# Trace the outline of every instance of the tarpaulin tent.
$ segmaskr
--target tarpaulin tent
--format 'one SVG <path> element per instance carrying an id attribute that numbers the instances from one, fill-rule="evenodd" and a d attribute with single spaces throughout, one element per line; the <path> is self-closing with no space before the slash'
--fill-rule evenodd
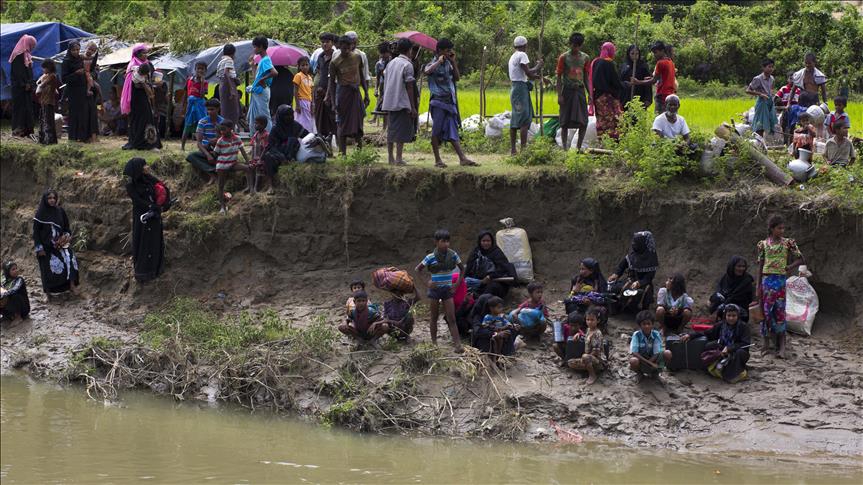
<path id="1" fill-rule="evenodd" d="M 216 77 L 216 71 L 220 58 L 221 60 L 224 43 L 204 50 L 198 53 L 188 64 L 188 72 L 193 74 L 195 65 L 199 62 L 203 62 L 207 63 L 206 80 L 211 83 L 217 83 L 220 81 Z M 236 47 L 236 52 L 234 56 L 235 68 L 238 73 L 246 72 L 250 70 L 249 58 L 254 55 L 254 50 L 252 44 L 252 40 L 243 40 L 241 41 L 229 42 Z M 282 45 L 286 45 L 278 40 L 268 39 L 269 46 Z"/>
<path id="2" fill-rule="evenodd" d="M 20 23 L 0 24 L 0 100 L 6 100 L 11 98 L 10 80 L 11 70 L 11 64 L 7 61 L 19 39 L 26 34 L 31 35 L 37 39 L 37 46 L 32 52 L 33 56 L 41 58 L 49 58 L 66 49 L 70 40 L 93 37 L 94 35 L 77 28 L 58 22 L 29 22 L 27 23 Z M 34 62 L 33 69 L 35 78 L 41 75 L 41 66 L 39 62 Z"/>

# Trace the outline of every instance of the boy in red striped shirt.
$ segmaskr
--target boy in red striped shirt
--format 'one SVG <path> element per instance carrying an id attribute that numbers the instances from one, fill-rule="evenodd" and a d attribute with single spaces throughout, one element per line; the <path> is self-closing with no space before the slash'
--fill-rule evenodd
<path id="1" fill-rule="evenodd" d="M 220 213 L 227 213 L 227 202 L 225 196 L 224 187 L 227 177 L 228 172 L 237 171 L 241 171 L 246 173 L 247 183 L 247 187 L 244 192 L 249 192 L 254 194 L 254 186 L 253 173 L 248 164 L 249 160 L 248 156 L 243 148 L 243 144 L 239 137 L 233 133 L 233 121 L 225 120 L 219 125 L 220 137 L 216 143 L 214 153 L 216 156 L 216 170 L 218 178 L 218 183 L 219 197 L 221 206 Z M 238 153 L 241 153 L 246 163 L 244 164 L 238 163 Z"/>

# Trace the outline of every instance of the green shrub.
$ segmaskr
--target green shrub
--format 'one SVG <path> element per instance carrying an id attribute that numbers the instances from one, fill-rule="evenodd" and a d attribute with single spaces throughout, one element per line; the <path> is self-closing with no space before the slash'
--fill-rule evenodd
<path id="1" fill-rule="evenodd" d="M 553 138 L 542 136 L 537 136 L 529 143 L 525 149 L 518 154 L 507 159 L 507 163 L 523 166 L 558 165 L 563 165 L 566 159 L 566 155 L 556 144 Z"/>
<path id="2" fill-rule="evenodd" d="M 372 165 L 380 161 L 380 154 L 374 147 L 366 145 L 362 148 L 354 150 L 349 150 L 346 156 L 342 156 L 338 158 L 338 163 L 346 167 L 352 168 L 368 166 Z"/>
<path id="3" fill-rule="evenodd" d="M 653 114 L 642 107 L 640 103 L 632 102 L 628 111 L 621 118 L 619 130 L 620 136 L 616 142 L 606 139 L 607 146 L 611 148 L 615 162 L 632 173 L 635 183 L 643 188 L 652 189 L 664 187 L 674 178 L 684 172 L 695 168 L 698 164 L 685 155 L 680 155 L 679 152 L 683 152 L 682 140 L 671 140 L 658 137 L 652 130 Z"/>

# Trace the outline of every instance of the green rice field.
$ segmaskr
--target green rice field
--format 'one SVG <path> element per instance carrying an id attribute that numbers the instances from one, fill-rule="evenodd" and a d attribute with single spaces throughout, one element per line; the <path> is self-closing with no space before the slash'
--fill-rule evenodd
<path id="1" fill-rule="evenodd" d="M 740 98 L 717 99 L 707 98 L 686 98 L 684 93 L 681 97 L 681 107 L 680 112 L 692 130 L 711 132 L 722 122 L 728 122 L 733 116 L 737 122 L 741 114 L 754 105 L 754 99 Z M 504 89 L 490 89 L 486 91 L 487 115 L 492 115 L 510 110 L 509 91 Z M 459 90 L 459 106 L 462 118 L 479 113 L 480 99 L 478 87 Z M 847 108 L 851 121 L 852 126 L 850 131 L 851 135 L 863 137 L 863 103 L 849 103 Z M 546 92 L 544 96 L 543 109 L 544 114 L 558 114 L 558 107 L 555 92 Z M 423 89 L 419 112 L 423 113 L 428 111 L 428 89 Z M 538 113 L 536 103 L 534 110 Z M 370 104 L 374 107 L 374 101 Z"/>

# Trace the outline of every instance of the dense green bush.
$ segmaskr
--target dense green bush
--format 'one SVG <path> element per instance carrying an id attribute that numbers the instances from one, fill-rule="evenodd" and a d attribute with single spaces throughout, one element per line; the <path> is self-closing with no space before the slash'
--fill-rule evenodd
<path id="1" fill-rule="evenodd" d="M 486 45 L 489 81 L 506 80 L 505 66 L 515 34 L 528 37 L 530 57 L 536 57 L 542 16 L 541 1 L 445 0 L 304 0 L 293 1 L 237 0 L 131 0 L 127 1 L 79 0 L 52 2 L 33 0 L 8 0 L 3 2 L 2 22 L 61 20 L 92 32 L 133 41 L 169 42 L 176 52 L 191 51 L 230 40 L 261 34 L 312 48 L 316 47 L 319 32 L 357 30 L 361 45 L 373 60 L 378 56 L 374 45 L 402 30 L 420 30 L 438 38 L 447 36 L 454 41 L 463 74 L 474 80 Z M 788 69 L 801 68 L 803 55 L 808 51 L 817 53 L 822 70 L 830 77 L 831 91 L 843 83 L 858 92 L 863 91 L 863 18 L 853 6 L 830 0 L 786 0 L 766 2 L 721 2 L 717 0 L 697 0 L 690 6 L 675 2 L 654 1 L 645 5 L 637 0 L 552 2 L 546 3 L 542 55 L 546 60 L 545 73 L 552 75 L 556 56 L 567 49 L 567 37 L 575 30 L 586 35 L 585 51 L 595 55 L 604 41 L 613 40 L 618 46 L 618 62 L 623 60 L 625 48 L 634 41 L 636 17 L 639 21 L 638 43 L 644 47 L 658 38 L 672 44 L 679 74 L 703 83 L 712 79 L 731 86 L 742 86 L 760 71 L 759 60 L 767 55 L 775 59 L 779 79 Z"/>

